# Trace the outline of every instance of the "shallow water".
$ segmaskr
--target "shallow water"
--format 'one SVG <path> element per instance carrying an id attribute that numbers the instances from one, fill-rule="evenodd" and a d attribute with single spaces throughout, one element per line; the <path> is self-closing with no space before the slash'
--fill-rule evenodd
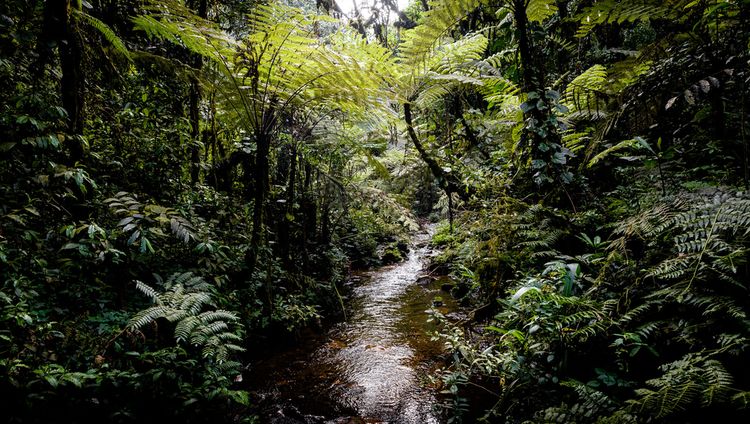
<path id="1" fill-rule="evenodd" d="M 259 379 L 260 395 L 273 405 L 266 418 L 270 422 L 353 422 L 413 424 L 437 424 L 443 422 L 437 409 L 438 399 L 426 383 L 425 375 L 441 352 L 440 342 L 431 341 L 427 332 L 434 328 L 427 322 L 429 308 L 437 295 L 446 303 L 439 308 L 445 314 L 456 308 L 447 293 L 441 293 L 438 282 L 417 283 L 430 250 L 425 244 L 430 234 L 423 233 L 416 238 L 414 246 L 404 262 L 360 274 L 354 278 L 352 293 L 348 300 L 347 320 L 335 326 L 326 334 L 304 340 L 300 347 L 280 353 L 257 364 L 253 377 Z"/>

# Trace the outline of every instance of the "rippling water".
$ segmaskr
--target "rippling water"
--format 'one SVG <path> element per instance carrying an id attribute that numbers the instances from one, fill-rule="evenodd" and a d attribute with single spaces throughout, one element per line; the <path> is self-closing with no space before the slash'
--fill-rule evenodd
<path id="1" fill-rule="evenodd" d="M 432 298 L 440 292 L 437 287 L 416 284 L 430 250 L 426 247 L 413 248 L 404 262 L 381 268 L 362 274 L 362 281 L 355 287 L 349 300 L 348 319 L 333 328 L 318 340 L 308 340 L 300 348 L 277 355 L 266 363 L 260 365 L 260 373 L 267 383 L 274 382 L 266 394 L 278 405 L 272 415 L 285 417 L 296 416 L 299 422 L 356 422 L 406 424 L 436 424 L 442 421 L 436 410 L 437 398 L 422 382 L 427 361 L 441 352 L 439 344 L 431 341 L 426 333 L 430 326 L 427 322 L 427 314 Z M 430 234 L 423 233 L 416 239 L 417 245 L 424 245 Z"/>
<path id="2" fill-rule="evenodd" d="M 374 273 L 368 282 L 355 289 L 355 297 L 358 305 L 348 322 L 338 332 L 348 345 L 329 359 L 340 365 L 342 378 L 352 385 L 352 389 L 345 392 L 360 415 L 400 423 L 438 423 L 433 411 L 435 401 L 431 393 L 421 388 L 413 365 L 414 351 L 408 340 L 409 334 L 403 334 L 402 298 L 407 289 L 414 285 L 423 266 L 423 260 L 426 250 L 422 248 L 411 251 L 406 261 Z"/>

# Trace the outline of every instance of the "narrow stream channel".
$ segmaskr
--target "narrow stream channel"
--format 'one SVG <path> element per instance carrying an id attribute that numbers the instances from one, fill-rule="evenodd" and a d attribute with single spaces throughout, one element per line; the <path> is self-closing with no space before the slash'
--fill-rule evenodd
<path id="1" fill-rule="evenodd" d="M 352 294 L 348 300 L 347 320 L 335 326 L 326 334 L 303 341 L 298 348 L 286 351 L 258 363 L 255 368 L 254 379 L 258 379 L 259 395 L 272 405 L 263 422 L 278 423 L 353 423 L 437 424 L 442 422 L 437 406 L 438 401 L 433 391 L 427 386 L 425 376 L 441 351 L 440 342 L 431 341 L 427 332 L 433 329 L 427 321 L 429 308 L 437 295 L 445 299 L 440 311 L 447 314 L 456 308 L 447 293 L 441 293 L 439 281 L 424 279 L 418 282 L 430 250 L 427 246 L 429 231 L 418 235 L 406 261 L 353 276 Z"/>

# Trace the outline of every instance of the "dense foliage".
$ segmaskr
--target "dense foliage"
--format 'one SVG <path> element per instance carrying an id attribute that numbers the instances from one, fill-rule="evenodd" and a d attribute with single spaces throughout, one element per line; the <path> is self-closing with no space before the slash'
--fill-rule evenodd
<path id="1" fill-rule="evenodd" d="M 748 419 L 748 381 L 750 201 L 749 113 L 750 7 L 749 0 L 439 0 L 414 2 L 403 11 L 391 0 L 345 14 L 336 2 L 204 0 L 6 0 L 0 6 L 0 391 L 14 408 L 3 412 L 9 422 L 166 421 L 252 421 L 252 403 L 241 383 L 254 349 L 294 335 L 343 310 L 340 288 L 348 269 L 399 260 L 420 217 L 445 220 L 432 241 L 445 250 L 433 266 L 450 272 L 458 282 L 452 293 L 473 310 L 469 320 L 455 323 L 435 313 L 450 356 L 435 380 L 443 387 L 450 421 L 531 422 L 703 422 L 720 415 L 735 423 Z"/>

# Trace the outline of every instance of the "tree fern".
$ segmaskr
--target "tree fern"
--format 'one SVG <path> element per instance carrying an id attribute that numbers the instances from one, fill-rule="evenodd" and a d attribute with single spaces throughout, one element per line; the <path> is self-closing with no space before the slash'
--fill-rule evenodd
<path id="1" fill-rule="evenodd" d="M 579 29 L 576 34 L 577 37 L 585 37 L 595 28 L 599 25 L 616 23 L 621 24 L 625 22 L 647 21 L 654 19 L 664 19 L 671 16 L 674 9 L 664 6 L 664 2 L 649 0 L 645 1 L 639 0 L 602 0 L 596 2 L 591 6 L 585 8 L 577 17 L 580 23 Z M 666 3 L 674 3 L 672 0 Z"/>
<path id="2" fill-rule="evenodd" d="M 503 115 L 511 113 L 518 113 L 519 107 L 521 103 L 519 95 L 520 91 L 519 87 L 511 81 L 501 76 L 488 76 L 483 78 L 483 86 L 481 89 L 484 98 L 488 103 L 488 107 L 497 111 Z"/>
<path id="3" fill-rule="evenodd" d="M 557 4 L 555 0 L 528 0 L 528 4 L 526 8 L 526 12 L 529 22 L 542 22 L 556 13 L 558 9 Z"/>
<path id="4" fill-rule="evenodd" d="M 157 1 L 149 0 L 144 8 L 150 14 L 137 16 L 132 19 L 136 29 L 145 32 L 148 36 L 165 40 L 184 47 L 191 52 L 205 57 L 217 63 L 225 64 L 238 46 L 238 42 L 222 30 L 214 23 L 198 16 L 181 2 L 176 0 Z"/>
<path id="5" fill-rule="evenodd" d="M 608 76 L 606 68 L 602 65 L 597 64 L 592 66 L 572 80 L 568 85 L 563 95 L 562 102 L 572 112 L 590 112 L 593 110 L 597 111 L 605 106 L 601 99 L 601 94 L 608 80 Z"/>
<path id="6" fill-rule="evenodd" d="M 75 17 L 85 22 L 89 25 L 97 30 L 104 38 L 116 51 L 129 60 L 131 60 L 131 54 L 123 42 L 108 25 L 91 15 L 74 8 L 73 11 Z"/>
<path id="7" fill-rule="evenodd" d="M 432 56 L 435 46 L 442 38 L 447 36 L 449 31 L 464 18 L 481 4 L 481 0 L 432 0 L 430 4 L 429 10 L 423 14 L 422 19 L 417 27 L 405 32 L 404 41 L 400 48 L 403 63 L 410 65 L 417 65 L 424 62 Z"/>
<path id="8" fill-rule="evenodd" d="M 402 68 L 401 83 L 401 92 L 395 93 L 405 101 L 413 99 L 418 106 L 428 109 L 432 108 L 447 95 L 454 92 L 460 88 L 471 88 L 477 91 L 484 85 L 485 79 L 482 58 L 488 42 L 487 38 L 481 34 L 476 34 L 462 38 L 457 41 L 444 43 L 434 48 L 431 58 L 424 63 L 424 68 L 422 72 L 414 72 L 412 67 Z"/>

